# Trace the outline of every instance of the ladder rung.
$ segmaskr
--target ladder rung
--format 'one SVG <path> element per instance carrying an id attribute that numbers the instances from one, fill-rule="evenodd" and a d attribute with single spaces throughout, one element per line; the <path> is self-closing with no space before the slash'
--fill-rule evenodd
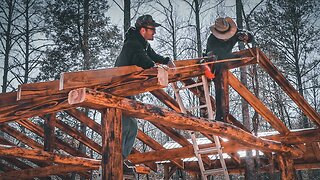
<path id="1" fill-rule="evenodd" d="M 200 154 L 204 154 L 217 153 L 218 151 L 219 150 L 215 147 L 211 147 L 207 148 L 199 149 L 198 153 Z"/>
<path id="2" fill-rule="evenodd" d="M 188 110 L 191 111 L 189 110 L 199 109 L 207 107 L 206 103 L 205 105 L 197 106 L 186 109 Z"/>
<path id="3" fill-rule="evenodd" d="M 203 85 L 203 84 L 204 83 L 201 82 L 197 83 L 185 86 L 182 87 L 177 89 L 177 91 L 183 90 L 186 89 L 195 87 Z"/>
<path id="4" fill-rule="evenodd" d="M 224 173 L 224 169 L 222 168 L 218 168 L 216 169 L 212 169 L 206 170 L 204 171 L 204 175 L 209 176 L 207 175 L 219 174 L 223 174 Z"/>

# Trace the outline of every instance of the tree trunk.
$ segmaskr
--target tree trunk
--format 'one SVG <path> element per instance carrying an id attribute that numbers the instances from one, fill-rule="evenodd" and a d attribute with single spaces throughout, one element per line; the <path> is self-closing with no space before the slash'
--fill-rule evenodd
<path id="1" fill-rule="evenodd" d="M 130 27 L 131 25 L 131 15 L 130 11 L 131 1 L 129 0 L 124 0 L 124 32 L 125 34 Z"/>
<path id="2" fill-rule="evenodd" d="M 5 45 L 4 50 L 5 48 L 4 61 L 4 71 L 3 78 L 2 93 L 5 93 L 7 89 L 8 83 L 9 62 L 9 57 L 12 46 L 12 33 L 13 15 L 14 4 L 13 0 L 8 0 L 10 1 L 6 1 L 8 6 L 8 10 L 7 25 L 5 33 Z"/>
<path id="3" fill-rule="evenodd" d="M 246 161 L 245 172 L 245 179 L 248 180 L 252 180 L 257 179 L 257 176 L 255 168 L 254 160 L 252 155 L 252 151 L 247 151 L 245 161 Z M 245 101 L 242 97 L 241 101 L 242 107 L 242 113 L 243 123 L 245 127 L 249 130 L 251 130 L 251 125 L 249 111 L 249 107 L 247 101 Z M 242 5 L 242 1 L 240 0 L 236 0 L 236 6 L 237 24 L 239 29 L 243 29 L 243 25 L 242 10 L 243 12 Z M 242 66 L 244 67 L 240 67 L 241 78 L 241 82 L 246 86 L 247 86 L 247 70 L 246 66 Z M 241 42 L 239 42 L 239 50 L 243 50 L 245 45 Z"/>
<path id="4" fill-rule="evenodd" d="M 200 17 L 199 18 L 200 14 L 199 0 L 198 2 L 198 0 L 194 0 L 195 5 L 195 9 L 196 25 L 196 30 L 197 42 L 196 40 L 197 44 L 197 53 L 198 57 L 201 57 L 202 55 L 202 50 L 200 30 L 201 29 L 200 24 L 200 19 L 199 21 Z"/>

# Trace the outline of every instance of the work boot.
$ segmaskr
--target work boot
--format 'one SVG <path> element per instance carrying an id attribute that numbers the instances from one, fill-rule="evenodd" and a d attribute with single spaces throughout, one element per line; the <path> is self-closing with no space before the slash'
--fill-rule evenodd
<path id="1" fill-rule="evenodd" d="M 133 179 L 135 180 L 136 178 L 136 173 L 134 167 L 133 169 L 134 165 L 133 167 L 128 167 L 124 162 L 123 167 L 123 174 L 125 178 L 123 179 Z"/>

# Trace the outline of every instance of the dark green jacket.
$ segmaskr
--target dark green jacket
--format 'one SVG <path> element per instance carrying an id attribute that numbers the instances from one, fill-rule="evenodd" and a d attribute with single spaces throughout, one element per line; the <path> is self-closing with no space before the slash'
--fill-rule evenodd
<path id="1" fill-rule="evenodd" d="M 212 34 L 211 33 L 207 41 L 206 53 L 207 55 L 211 54 L 216 55 L 218 59 L 221 59 L 236 58 L 240 55 L 232 54 L 232 50 L 235 44 L 239 41 L 241 41 L 239 38 L 239 36 L 245 31 L 241 30 L 238 30 L 236 34 L 232 37 L 226 41 L 217 38 Z M 253 35 L 251 33 L 247 32 L 246 32 L 249 37 L 248 43 L 249 41 L 250 43 L 253 39 Z"/>
<path id="2" fill-rule="evenodd" d="M 125 41 L 119 56 L 118 57 L 115 64 L 116 67 L 123 66 L 136 65 L 145 69 L 153 67 L 156 63 L 167 64 L 170 58 L 166 57 L 166 58 L 160 55 L 159 55 L 151 48 L 149 43 L 144 39 L 136 28 L 131 27 L 127 32 L 125 35 Z"/>

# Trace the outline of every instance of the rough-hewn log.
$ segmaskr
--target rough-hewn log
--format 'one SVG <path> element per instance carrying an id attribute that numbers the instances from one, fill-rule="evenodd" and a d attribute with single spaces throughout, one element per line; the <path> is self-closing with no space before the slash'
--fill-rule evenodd
<path id="1" fill-rule="evenodd" d="M 108 107 L 117 108 L 129 112 L 139 118 L 152 122 L 169 126 L 173 128 L 196 131 L 209 134 L 216 135 L 228 138 L 228 139 L 237 141 L 249 147 L 265 151 L 273 151 L 290 153 L 295 156 L 301 156 L 303 152 L 301 150 L 294 147 L 282 144 L 278 142 L 268 140 L 259 138 L 232 125 L 222 122 L 208 121 L 208 119 L 191 117 L 187 115 L 181 114 L 151 105 L 120 97 L 118 97 L 105 93 L 87 89 L 86 88 L 82 88 L 70 92 L 68 100 L 69 104 L 74 104 L 98 107 Z"/>
<path id="2" fill-rule="evenodd" d="M 56 119 L 56 115 L 55 113 L 53 114 L 45 115 L 46 117 L 44 124 L 44 150 L 46 151 L 53 152 L 55 145 L 55 134 L 54 134 Z"/>
<path id="3" fill-rule="evenodd" d="M 35 98 L 30 100 L 23 101 L 19 101 L 5 109 L 0 109 L 0 123 L 4 122 L 17 120 L 45 114 L 49 114 L 61 110 L 65 109 L 72 108 L 67 102 L 67 94 L 54 94 L 56 95 L 51 95 L 49 99 L 47 96 Z"/>
<path id="4" fill-rule="evenodd" d="M 296 179 L 295 172 L 294 163 L 292 157 L 289 156 L 291 155 L 279 154 L 278 157 L 278 163 L 280 171 L 281 179 L 284 180 L 292 180 Z"/>
<path id="5" fill-rule="evenodd" d="M 288 144 L 299 144 L 315 142 L 320 141 L 320 129 L 298 129 L 300 130 L 291 131 L 289 134 L 285 135 L 276 134 L 274 135 L 263 136 L 261 137 L 266 138 L 268 139 L 282 142 Z"/>
<path id="6" fill-rule="evenodd" d="M 30 159 L 40 161 L 55 163 L 67 165 L 74 165 L 76 166 L 80 164 L 85 167 L 98 168 L 99 168 L 100 164 L 100 162 L 101 161 L 92 159 L 79 157 L 66 156 L 48 152 L 38 149 L 27 149 L 18 147 L 1 145 L 0 148 L 0 154 L 3 156 L 14 157 Z"/>
<path id="7" fill-rule="evenodd" d="M 246 88 L 231 72 L 229 72 L 228 81 L 231 87 L 235 90 L 252 106 L 265 120 L 269 122 L 271 126 L 282 134 L 287 134 L 290 132 L 289 130 L 282 121 L 275 116 L 263 103 Z"/>
<path id="8" fill-rule="evenodd" d="M 12 180 L 21 179 L 29 179 L 37 177 L 46 177 L 52 175 L 66 174 L 70 172 L 80 172 L 92 170 L 96 169 L 98 168 L 88 167 L 84 167 L 79 164 L 78 166 L 62 165 L 54 165 L 45 167 L 41 167 L 23 170 L 14 171 L 1 174 L 0 175 L 0 179 Z"/>
<path id="9" fill-rule="evenodd" d="M 162 149 L 160 150 L 147 152 L 139 154 L 131 154 L 129 157 L 130 160 L 135 163 L 158 162 L 156 161 L 172 160 L 178 158 L 188 158 L 196 156 L 194 154 L 193 146 L 192 145 L 190 146 L 186 146 L 181 148 L 167 149 Z"/>
<path id="10" fill-rule="evenodd" d="M 121 110 L 114 108 L 108 108 L 105 112 L 103 116 L 101 125 L 102 129 L 102 159 L 101 163 L 102 167 L 102 180 L 118 180 L 123 178 L 123 168 L 122 163 L 123 165 L 122 146 L 122 137 L 121 132 L 122 134 L 121 117 L 122 113 Z"/>
<path id="11" fill-rule="evenodd" d="M 304 113 L 306 115 L 319 127 L 320 127 L 320 116 L 309 104 L 294 88 L 286 79 L 280 72 L 271 62 L 261 50 L 258 50 L 260 57 L 259 65 L 274 79 L 277 83 L 286 93 L 298 106 Z"/>

